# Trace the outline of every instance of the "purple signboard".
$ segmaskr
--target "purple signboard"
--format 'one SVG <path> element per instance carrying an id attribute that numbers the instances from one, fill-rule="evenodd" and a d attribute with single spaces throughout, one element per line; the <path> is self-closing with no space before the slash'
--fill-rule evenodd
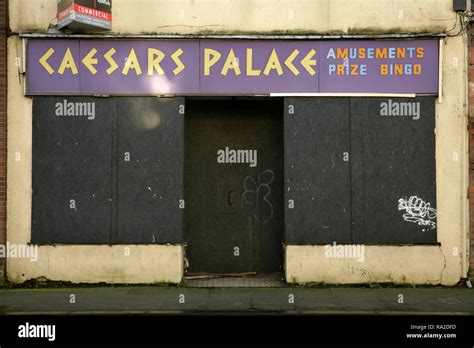
<path id="1" fill-rule="evenodd" d="M 320 73 L 320 93 L 374 93 L 438 93 L 438 55 L 439 43 L 435 40 L 406 40 L 402 41 L 333 41 L 321 42 L 319 51 Z"/>
<path id="2" fill-rule="evenodd" d="M 201 64 L 203 69 L 200 73 L 200 93 L 211 94 L 218 92 L 232 94 L 260 94 L 293 92 L 306 93 L 318 92 L 319 88 L 319 80 L 317 76 L 317 55 L 320 43 L 315 41 L 201 41 L 200 55 L 205 63 Z M 238 67 L 229 66 L 229 62 L 234 61 L 238 62 Z M 214 59 L 216 63 L 209 67 Z M 220 56 L 220 60 L 215 60 Z"/>
<path id="3" fill-rule="evenodd" d="M 28 94 L 113 94 L 122 95 L 199 93 L 199 76 L 197 72 L 199 59 L 199 41 L 119 41 L 85 40 L 30 40 L 28 46 Z"/>
<path id="4" fill-rule="evenodd" d="M 101 94 L 114 95 L 213 94 L 329 93 L 411 93 L 438 94 L 438 40 L 334 41 L 306 41 L 301 40 L 281 41 L 265 40 L 259 41 L 161 40 L 74 40 L 30 39 L 28 43 L 27 66 L 27 95 L 54 94 L 94 95 Z"/>

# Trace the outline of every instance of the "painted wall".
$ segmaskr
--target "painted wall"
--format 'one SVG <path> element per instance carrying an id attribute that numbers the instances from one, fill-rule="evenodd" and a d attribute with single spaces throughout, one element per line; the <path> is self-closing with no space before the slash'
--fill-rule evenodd
<path id="1" fill-rule="evenodd" d="M 183 248 L 179 246 L 162 245 L 100 246 L 91 246 L 87 245 L 77 246 L 59 246 L 42 246 L 38 248 L 38 260 L 34 262 L 27 258 L 10 258 L 7 270 L 8 281 L 15 283 L 21 283 L 29 279 L 45 278 L 54 281 L 69 281 L 75 283 L 99 283 L 103 282 L 120 284 L 129 283 L 141 284 L 166 282 L 177 283 L 181 282 L 183 271 Z M 11 243 L 23 241 L 12 239 Z"/>
<path id="2" fill-rule="evenodd" d="M 471 221 L 470 226 L 470 249 L 469 276 L 472 281 L 474 281 L 474 222 L 474 197 L 474 30 L 472 23 L 468 37 L 468 48 L 469 52 L 468 57 L 468 95 L 469 107 L 468 111 L 469 117 L 469 160 L 470 164 L 469 171 L 469 220 Z"/>
<path id="3" fill-rule="evenodd" d="M 285 259 L 286 275 L 289 282 L 305 283 L 310 282 L 346 283 L 383 282 L 453 285 L 467 272 L 467 261 L 460 256 L 467 253 L 468 208 L 466 196 L 468 180 L 466 98 L 466 43 L 463 36 L 447 37 L 443 45 L 442 101 L 436 105 L 436 115 L 438 239 L 442 246 L 375 246 L 367 247 L 365 260 L 362 264 L 355 260 L 324 258 L 324 246 L 287 246 Z M 444 32 L 457 33 L 460 29 L 450 0 L 381 0 L 205 1 L 162 1 L 114 0 L 114 33 L 221 33 L 230 34 L 243 33 L 359 33 Z M 131 247 L 131 257 L 121 257 L 124 246 L 49 246 L 39 248 L 40 258 L 35 265 L 28 260 L 11 259 L 7 268 L 9 280 L 16 282 L 43 276 L 50 279 L 89 282 L 105 281 L 138 283 L 164 281 L 179 282 L 183 273 L 183 246 L 149 246 Z M 31 206 L 32 100 L 23 96 L 24 81 L 19 75 L 14 61 L 21 56 L 22 44 L 18 36 L 12 35 L 8 42 L 8 113 L 8 193 L 7 238 L 10 243 L 28 243 L 31 235 Z M 55 2 L 48 0 L 10 0 L 10 26 L 13 32 L 45 32 L 51 19 L 55 16 Z"/>
<path id="4" fill-rule="evenodd" d="M 366 246 L 364 263 L 353 259 L 326 258 L 324 246 L 286 246 L 286 276 L 289 281 L 300 283 L 316 282 L 329 283 L 351 283 L 382 282 L 453 285 L 457 283 L 467 270 L 467 262 L 462 259 L 462 253 L 468 254 L 462 238 L 467 238 L 467 229 L 468 219 L 466 197 L 467 168 L 466 153 L 466 131 L 467 121 L 464 101 L 465 95 L 465 81 L 463 52 L 465 48 L 463 37 L 446 38 L 443 48 L 443 95 L 442 102 L 436 104 L 436 161 L 438 225 L 438 240 L 441 246 Z"/>
<path id="5" fill-rule="evenodd" d="M 142 34 L 161 33 L 223 33 L 232 34 L 245 32 L 250 33 L 354 33 L 407 32 L 439 32 L 453 27 L 456 22 L 455 15 L 452 11 L 452 0 L 180 0 L 176 1 L 164 0 L 113 0 L 113 31 L 117 33 L 138 33 Z M 10 26 L 13 32 L 29 31 L 44 32 L 50 23 L 55 23 L 56 2 L 52 0 L 10 0 Z"/>
<path id="6" fill-rule="evenodd" d="M 6 181 L 7 177 L 7 109 L 6 105 L 7 93 L 7 78 L 6 74 L 7 68 L 7 7 L 6 0 L 0 0 L 0 246 L 6 242 L 6 197 L 7 185 Z M 5 258 L 0 257 L 0 285 L 4 283 L 5 279 L 6 262 Z"/>

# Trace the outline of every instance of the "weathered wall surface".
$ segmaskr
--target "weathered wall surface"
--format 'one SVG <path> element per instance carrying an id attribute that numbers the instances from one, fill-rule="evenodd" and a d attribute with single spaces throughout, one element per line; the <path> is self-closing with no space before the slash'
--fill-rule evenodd
<path id="1" fill-rule="evenodd" d="M 474 279 L 474 28 L 471 28 L 469 33 L 468 50 L 469 48 L 468 63 L 468 79 L 469 119 L 469 196 L 470 218 L 470 250 L 469 275 L 471 279 Z"/>
<path id="2" fill-rule="evenodd" d="M 286 280 L 300 283 L 315 282 L 342 283 L 385 282 L 453 285 L 460 280 L 467 267 L 463 256 L 468 227 L 467 200 L 466 196 L 468 181 L 466 94 L 466 43 L 461 35 L 445 38 L 443 45 L 443 74 L 442 99 L 436 106 L 436 157 L 438 232 L 439 246 L 375 246 L 367 247 L 365 260 L 362 264 L 354 260 L 324 258 L 324 246 L 286 246 Z M 201 33 L 225 34 L 248 33 L 333 34 L 337 33 L 368 34 L 449 32 L 456 35 L 460 28 L 450 0 L 363 0 L 215 1 L 193 0 L 172 2 L 161 0 L 114 0 L 113 5 L 114 21 L 113 32 L 123 34 L 176 33 L 180 34 Z M 40 258 L 36 264 L 28 260 L 12 259 L 8 264 L 8 276 L 11 281 L 20 282 L 33 278 L 42 277 L 80 282 L 108 281 L 113 282 L 131 282 L 180 281 L 183 273 L 183 246 L 149 246 L 131 247 L 131 257 L 122 257 L 124 246 L 47 246 L 39 248 Z M 8 41 L 8 111 L 10 116 L 8 126 L 8 208 L 7 221 L 8 241 L 12 243 L 29 243 L 31 236 L 31 208 L 32 102 L 23 95 L 24 80 L 20 78 L 14 61 L 21 56 L 22 41 L 14 34 Z M 45 32 L 55 15 L 55 0 L 10 0 L 10 26 L 13 32 Z"/>
<path id="3" fill-rule="evenodd" d="M 83 246 L 42 246 L 38 248 L 38 260 L 34 262 L 26 258 L 10 258 L 8 265 L 8 281 L 15 283 L 21 283 L 29 279 L 45 278 L 54 281 L 69 281 L 75 283 L 98 283 L 102 282 L 122 284 L 126 283 L 143 284 L 149 284 L 162 282 L 179 283 L 183 275 L 183 248 L 179 246 L 156 245 L 144 246 Z"/>
<path id="4" fill-rule="evenodd" d="M 435 284 L 456 284 L 459 278 L 459 274 L 446 272 L 445 256 L 442 249 L 438 247 L 412 246 L 407 247 L 391 246 L 365 246 L 364 262 L 360 262 L 356 259 L 329 258 L 325 256 L 325 246 L 287 246 L 286 266 L 287 281 L 297 283 L 340 283 L 344 284 L 359 283 Z"/>
<path id="5" fill-rule="evenodd" d="M 448 0 L 214 0 L 183 0 L 179 1 L 159 0 L 113 0 L 113 32 L 125 34 L 176 33 L 182 34 L 199 33 L 219 33 L 223 34 L 242 33 L 328 33 L 439 32 L 447 30 L 457 23 L 452 7 L 452 1 Z M 51 22 L 55 24 L 56 2 L 51 0 L 10 0 L 10 25 L 13 32 L 45 32 Z"/>
<path id="6" fill-rule="evenodd" d="M 59 280 L 75 282 L 144 283 L 169 282 L 179 283 L 183 275 L 183 247 L 179 245 L 122 246 L 72 246 L 59 245 L 55 246 L 39 246 L 38 251 L 38 259 L 35 263 L 28 258 L 9 258 L 7 272 L 8 280 L 15 283 L 20 283 L 30 279 L 44 277 L 51 280 Z M 10 180 L 8 190 L 11 195 L 8 201 L 8 242 L 12 245 L 25 245 L 31 241 L 32 153 L 32 99 L 23 97 L 23 83 L 18 78 L 18 72 L 15 62 L 17 55 L 22 46 L 21 41 L 18 37 L 10 37 L 9 42 L 8 74 L 10 83 L 8 94 L 8 111 L 12 116 L 9 121 L 9 176 Z"/>
<path id="7" fill-rule="evenodd" d="M 467 188 L 467 121 L 465 105 L 466 86 L 464 57 L 465 41 L 462 36 L 445 38 L 443 46 L 442 100 L 436 104 L 436 162 L 438 241 L 441 246 L 366 246 L 364 263 L 351 259 L 328 258 L 324 256 L 324 246 L 286 246 L 286 273 L 288 281 L 300 283 L 316 282 L 331 283 L 352 283 L 381 282 L 454 285 L 464 276 L 468 266 L 462 256 L 466 255 L 465 240 L 468 236 L 468 221 L 466 192 Z"/>
<path id="8" fill-rule="evenodd" d="M 0 3 L 0 246 L 6 242 L 6 194 L 7 186 L 6 182 L 7 170 L 7 108 L 6 104 L 7 94 L 7 67 L 6 63 L 7 57 L 7 0 L 1 0 Z M 5 277 L 5 259 L 0 257 L 0 284 L 3 284 Z"/>

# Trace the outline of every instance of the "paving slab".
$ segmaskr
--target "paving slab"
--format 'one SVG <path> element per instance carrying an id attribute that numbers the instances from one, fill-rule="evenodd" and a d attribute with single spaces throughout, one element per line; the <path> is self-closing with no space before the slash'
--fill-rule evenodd
<path id="1" fill-rule="evenodd" d="M 254 313 L 310 313 L 314 314 L 361 313 L 413 313 L 474 315 L 474 290 L 454 288 L 384 288 L 378 289 L 356 288 L 316 288 L 294 287 L 264 288 L 198 288 L 176 287 L 130 287 L 110 288 L 101 288 L 27 289 L 0 289 L 0 314 L 18 315 L 23 313 L 48 314 L 105 314 L 154 314 L 206 312 L 211 313 L 233 313 L 237 312 Z M 403 294 L 403 303 L 399 302 L 399 294 Z M 75 295 L 75 303 L 71 303 L 71 295 Z"/>

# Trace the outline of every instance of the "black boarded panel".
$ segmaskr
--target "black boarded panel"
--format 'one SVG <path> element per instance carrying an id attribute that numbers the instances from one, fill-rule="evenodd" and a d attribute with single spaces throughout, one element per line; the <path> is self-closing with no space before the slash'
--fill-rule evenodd
<path id="1" fill-rule="evenodd" d="M 421 97 L 417 98 L 351 98 L 352 121 L 352 181 L 353 217 L 353 243 L 396 244 L 436 243 L 436 218 L 430 219 L 427 211 L 419 208 L 436 208 L 435 179 L 435 97 Z M 409 116 L 381 116 L 382 103 L 395 112 L 395 103 L 420 103 L 420 118 L 416 120 Z M 426 216 L 420 219 L 430 225 L 418 224 L 420 215 Z M 407 202 L 415 207 L 406 207 Z M 429 215 L 435 214 L 430 210 Z M 390 99 L 393 104 L 388 104 Z"/>
<path id="2" fill-rule="evenodd" d="M 335 242 L 344 243 L 350 242 L 351 236 L 350 169 L 350 161 L 344 161 L 344 153 L 350 153 L 350 106 L 349 99 L 343 98 L 285 98 L 285 188 L 286 244 L 323 244 Z M 289 200 L 293 200 L 295 205 L 293 210 L 288 207 Z"/>
<path id="3" fill-rule="evenodd" d="M 184 106 L 184 98 L 151 98 L 118 98 L 118 125 L 116 131 L 117 147 L 117 234 L 114 239 L 114 243 L 179 243 L 183 242 L 182 219 L 183 210 L 179 208 L 179 202 L 183 197 L 183 188 L 184 114 L 180 114 L 180 105 Z M 126 152 L 130 157 L 130 161 L 126 161 Z"/>
<path id="4" fill-rule="evenodd" d="M 34 97 L 33 102 L 33 153 L 32 166 L 33 170 L 32 219 L 32 242 L 36 244 L 93 244 L 110 243 L 112 198 L 111 191 L 111 137 L 113 105 L 109 99 L 101 99 L 77 97 Z M 65 100 L 71 103 L 95 103 L 95 118 L 90 120 L 84 116 L 64 116 L 60 117 L 56 115 L 56 106 L 63 105 Z M 79 107 L 73 113 L 82 113 Z"/>

